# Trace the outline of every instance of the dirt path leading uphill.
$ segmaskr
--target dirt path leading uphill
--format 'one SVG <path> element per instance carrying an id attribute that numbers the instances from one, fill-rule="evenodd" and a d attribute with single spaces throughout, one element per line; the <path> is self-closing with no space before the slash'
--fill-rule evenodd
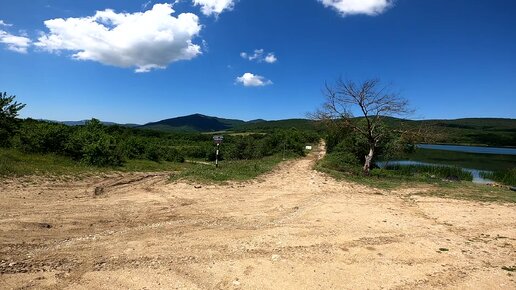
<path id="1" fill-rule="evenodd" d="M 516 273 L 501 268 L 516 266 L 516 209 L 515 205 L 473 202 L 410 196 L 410 190 L 395 192 L 382 192 L 354 184 L 336 181 L 311 169 L 320 152 L 314 152 L 306 158 L 284 163 L 274 172 L 250 183 L 236 183 L 225 186 L 197 186 L 185 183 L 168 183 L 166 174 L 130 174 L 93 178 L 80 181 L 14 180 L 0 184 L 0 288 L 87 289 L 391 289 L 437 288 L 468 289 L 516 289 Z"/>

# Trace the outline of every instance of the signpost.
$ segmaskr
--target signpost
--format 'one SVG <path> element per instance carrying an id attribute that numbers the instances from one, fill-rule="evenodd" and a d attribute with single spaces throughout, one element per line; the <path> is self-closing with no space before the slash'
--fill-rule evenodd
<path id="1" fill-rule="evenodd" d="M 216 157 L 215 164 L 218 169 L 219 150 L 220 143 L 221 145 L 223 141 L 223 136 L 217 135 L 213 136 L 213 138 L 214 143 L 217 145 L 216 153 Z"/>

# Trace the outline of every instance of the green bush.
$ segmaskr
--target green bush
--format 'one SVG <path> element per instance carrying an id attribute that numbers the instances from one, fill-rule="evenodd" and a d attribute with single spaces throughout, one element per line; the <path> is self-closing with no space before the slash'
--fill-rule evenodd
<path id="1" fill-rule="evenodd" d="M 358 166 L 358 162 L 356 156 L 349 152 L 338 151 L 338 152 L 329 153 L 322 161 L 321 166 L 325 168 L 337 171 L 350 173 L 353 174 L 360 174 L 362 169 Z"/>
<path id="2" fill-rule="evenodd" d="M 175 148 L 164 148 L 163 151 L 165 160 L 171 162 L 176 162 L 183 163 L 185 160 L 184 156 L 180 151 Z"/>
<path id="3" fill-rule="evenodd" d="M 77 127 L 71 135 L 65 146 L 65 152 L 73 158 L 87 164 L 98 166 L 118 166 L 124 163 L 123 152 L 119 146 L 116 138 L 104 132 L 104 126 L 97 120 L 93 119 L 84 126 Z"/>
<path id="4" fill-rule="evenodd" d="M 214 160 L 216 147 L 213 143 L 211 135 L 198 133 L 167 133 L 117 126 L 105 126 L 99 121 L 94 119 L 81 126 L 66 126 L 62 124 L 27 119 L 21 121 L 21 128 L 13 140 L 15 144 L 22 152 L 44 154 L 49 153 L 70 157 L 85 164 L 99 166 L 119 166 L 126 160 L 139 160 L 184 162 L 185 158 Z M 318 135 L 292 129 L 280 129 L 269 133 L 233 135 L 226 135 L 224 142 L 220 147 L 219 160 L 246 160 L 259 159 L 279 153 L 292 154 L 300 156 L 305 155 L 304 146 L 309 143 L 317 141 Z"/>
<path id="5" fill-rule="evenodd" d="M 69 136 L 69 132 L 68 127 L 64 125 L 44 122 L 31 120 L 28 120 L 22 124 L 18 134 L 18 143 L 16 146 L 20 148 L 22 151 L 30 153 L 57 153 L 61 154 L 64 153 L 66 143 Z"/>
<path id="6" fill-rule="evenodd" d="M 82 161 L 88 164 L 98 166 L 119 166 L 123 164 L 123 156 L 122 152 L 118 148 L 116 139 L 111 136 L 107 135 L 100 135 L 97 139 L 90 143 L 84 144 L 84 147 L 82 149 L 83 154 Z"/>
<path id="7" fill-rule="evenodd" d="M 208 146 L 198 145 L 192 145 L 190 146 L 181 146 L 177 149 L 183 152 L 184 157 L 199 159 L 203 159 L 207 158 L 207 153 L 213 151 L 213 146 L 209 145 Z"/>
<path id="8" fill-rule="evenodd" d="M 124 139 L 123 140 L 121 146 L 126 158 L 131 159 L 145 159 L 146 157 L 148 143 L 144 138 L 132 136 Z"/>
<path id="9" fill-rule="evenodd" d="M 157 162 L 159 162 L 164 158 L 164 154 L 163 149 L 162 147 L 154 143 L 153 143 L 146 147 L 146 153 L 145 155 L 146 159 Z"/>

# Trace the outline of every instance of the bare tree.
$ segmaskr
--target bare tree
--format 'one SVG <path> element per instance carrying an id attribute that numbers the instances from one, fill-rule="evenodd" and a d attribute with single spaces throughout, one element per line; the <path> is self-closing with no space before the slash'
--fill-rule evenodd
<path id="1" fill-rule="evenodd" d="M 352 81 L 345 81 L 339 78 L 334 85 L 325 85 L 324 93 L 326 100 L 321 109 L 316 112 L 314 117 L 319 120 L 332 123 L 344 128 L 349 128 L 366 138 L 368 146 L 368 153 L 365 157 L 363 168 L 364 174 L 369 174 L 371 167 L 371 163 L 375 154 L 379 144 L 385 136 L 385 130 L 382 130 L 383 121 L 384 117 L 392 117 L 405 115 L 411 112 L 408 105 L 408 101 L 397 94 L 389 91 L 389 87 L 381 84 L 380 80 L 376 79 L 371 79 L 360 83 L 356 83 Z M 361 118 L 356 118 L 354 112 L 358 113 Z"/>

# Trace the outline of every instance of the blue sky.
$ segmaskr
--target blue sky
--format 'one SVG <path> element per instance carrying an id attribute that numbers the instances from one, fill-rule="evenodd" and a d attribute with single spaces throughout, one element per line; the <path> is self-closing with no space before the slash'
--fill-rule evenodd
<path id="1" fill-rule="evenodd" d="M 376 77 L 393 86 L 416 110 L 413 118 L 516 117 L 516 2 L 511 0 L 396 0 L 182 0 L 177 3 L 161 1 L 53 0 L 0 0 L 0 90 L 16 95 L 19 100 L 27 104 L 21 116 L 58 120 L 79 120 L 93 117 L 123 123 L 143 123 L 193 113 L 248 120 L 260 118 L 275 119 L 302 117 L 313 111 L 324 101 L 321 91 L 326 81 L 330 82 L 341 76 L 348 79 L 359 80 Z"/>

